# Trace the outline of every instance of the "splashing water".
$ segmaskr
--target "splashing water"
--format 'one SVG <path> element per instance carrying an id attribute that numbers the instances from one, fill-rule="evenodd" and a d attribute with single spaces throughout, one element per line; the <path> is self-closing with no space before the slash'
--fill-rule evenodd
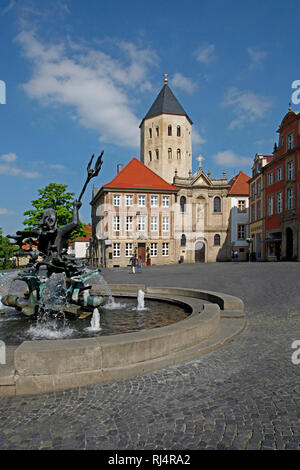
<path id="1" fill-rule="evenodd" d="M 137 310 L 142 311 L 140 310 L 145 310 L 144 298 L 145 294 L 143 291 L 143 290 L 140 289 L 138 292 L 137 303 Z"/>
<path id="2" fill-rule="evenodd" d="M 91 321 L 91 326 L 86 329 L 88 331 L 99 331 L 101 330 L 100 323 L 100 314 L 98 309 L 96 307 L 93 312 L 93 315 Z"/>

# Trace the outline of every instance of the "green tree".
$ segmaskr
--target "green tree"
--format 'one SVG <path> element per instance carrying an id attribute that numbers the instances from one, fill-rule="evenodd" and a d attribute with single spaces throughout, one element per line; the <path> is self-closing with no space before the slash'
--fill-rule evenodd
<path id="1" fill-rule="evenodd" d="M 44 188 L 38 190 L 39 198 L 30 202 L 34 208 L 24 212 L 25 219 L 22 224 L 26 226 L 26 230 L 31 230 L 38 227 L 43 214 L 44 210 L 48 208 L 52 208 L 56 210 L 57 216 L 57 227 L 63 226 L 71 221 L 73 208 L 74 197 L 74 193 L 65 191 L 67 190 L 67 185 L 51 183 Z M 85 235 L 84 224 L 80 222 L 80 226 L 72 232 L 70 239 L 73 239 L 77 237 L 81 237 Z"/>
<path id="2" fill-rule="evenodd" d="M 11 259 L 14 255 L 14 251 L 19 247 L 10 245 L 10 240 L 6 237 L 4 237 L 2 233 L 2 229 L 0 227 L 0 269 L 9 269 L 15 267 L 15 262 Z"/>

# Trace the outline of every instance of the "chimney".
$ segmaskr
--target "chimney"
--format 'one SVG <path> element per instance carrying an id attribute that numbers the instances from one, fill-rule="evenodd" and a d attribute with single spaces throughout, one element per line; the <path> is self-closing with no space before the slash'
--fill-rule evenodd
<path id="1" fill-rule="evenodd" d="M 119 174 L 119 173 L 123 168 L 123 164 L 118 164 L 117 167 L 117 174 Z"/>

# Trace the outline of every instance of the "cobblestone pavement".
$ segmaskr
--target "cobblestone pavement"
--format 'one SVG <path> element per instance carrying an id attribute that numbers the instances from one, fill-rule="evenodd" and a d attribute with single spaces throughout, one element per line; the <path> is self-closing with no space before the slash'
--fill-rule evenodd
<path id="1" fill-rule="evenodd" d="M 7 449 L 258 449 L 300 449 L 300 366 L 292 363 L 292 342 L 300 337 L 300 316 L 299 263 L 259 263 L 185 265 L 145 268 L 142 274 L 129 274 L 126 270 L 118 269 L 102 272 L 108 283 L 139 283 L 200 288 L 224 292 L 241 297 L 244 301 L 248 322 L 244 332 L 222 348 L 193 360 L 135 378 L 38 396 L 5 398 L 0 401 L 0 449 Z"/>

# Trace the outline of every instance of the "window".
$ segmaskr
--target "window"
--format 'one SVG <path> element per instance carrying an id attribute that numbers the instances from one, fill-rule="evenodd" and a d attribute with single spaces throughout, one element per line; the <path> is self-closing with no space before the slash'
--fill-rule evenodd
<path id="1" fill-rule="evenodd" d="M 277 181 L 281 181 L 282 179 L 282 167 L 278 167 L 276 171 L 277 179 Z"/>
<path id="2" fill-rule="evenodd" d="M 181 150 L 179 149 L 177 149 L 177 160 L 181 159 Z"/>
<path id="3" fill-rule="evenodd" d="M 113 198 L 113 204 L 116 208 L 117 207 L 121 205 L 121 196 L 119 195 L 114 195 Z"/>
<path id="4" fill-rule="evenodd" d="M 168 136 L 172 136 L 172 127 L 170 124 L 168 127 Z"/>
<path id="5" fill-rule="evenodd" d="M 156 136 L 159 137 L 159 128 L 160 127 L 156 126 Z"/>
<path id="6" fill-rule="evenodd" d="M 181 135 L 181 130 L 180 126 L 177 126 L 177 136 L 180 137 Z"/>
<path id="7" fill-rule="evenodd" d="M 260 197 L 261 193 L 261 179 L 258 179 L 257 182 L 257 197 Z"/>
<path id="8" fill-rule="evenodd" d="M 287 150 L 290 150 L 294 148 L 294 134 L 292 133 L 287 136 Z"/>
<path id="9" fill-rule="evenodd" d="M 238 239 L 240 240 L 244 240 L 246 236 L 245 224 L 244 226 L 244 224 L 242 225 L 238 225 Z"/>
<path id="10" fill-rule="evenodd" d="M 251 207 L 251 222 L 254 222 L 255 220 L 255 204 L 252 204 Z"/>
<path id="11" fill-rule="evenodd" d="M 282 212 L 282 194 L 281 192 L 276 194 L 276 211 L 278 214 Z"/>
<path id="12" fill-rule="evenodd" d="M 165 232 L 169 232 L 169 216 L 163 216 L 162 219 L 162 231 Z"/>
<path id="13" fill-rule="evenodd" d="M 274 184 L 273 183 L 273 172 L 269 172 L 267 175 L 267 181 L 268 185 Z"/>
<path id="14" fill-rule="evenodd" d="M 120 216 L 114 216 L 113 219 L 113 231 L 117 232 L 120 231 Z"/>
<path id="15" fill-rule="evenodd" d="M 169 207 L 170 203 L 170 197 L 168 196 L 163 196 L 162 199 L 162 206 L 165 207 Z"/>
<path id="16" fill-rule="evenodd" d="M 125 256 L 127 257 L 131 257 L 133 253 L 133 243 L 126 243 L 125 248 Z"/>
<path id="17" fill-rule="evenodd" d="M 158 253 L 158 244 L 156 243 L 150 243 L 150 256 L 152 257 L 156 257 Z"/>
<path id="18" fill-rule="evenodd" d="M 214 212 L 217 213 L 221 212 L 221 198 L 219 197 L 215 197 L 214 200 Z"/>
<path id="19" fill-rule="evenodd" d="M 149 151 L 149 160 L 151 163 L 152 159 L 152 151 Z"/>
<path id="20" fill-rule="evenodd" d="M 269 216 L 273 215 L 273 195 L 272 195 L 268 197 L 268 214 Z"/>
<path id="21" fill-rule="evenodd" d="M 125 198 L 125 206 L 127 206 L 128 207 L 133 205 L 133 195 L 126 195 Z"/>
<path id="22" fill-rule="evenodd" d="M 113 243 L 113 257 L 120 257 L 120 243 Z"/>
<path id="23" fill-rule="evenodd" d="M 151 196 L 150 201 L 151 208 L 152 207 L 158 207 L 158 196 Z"/>
<path id="24" fill-rule="evenodd" d="M 220 236 L 221 235 L 218 234 L 214 235 L 214 246 L 220 246 Z"/>
<path id="25" fill-rule="evenodd" d="M 256 207 L 257 219 L 258 221 L 261 217 L 261 201 L 259 201 L 261 200 L 257 201 Z"/>
<path id="26" fill-rule="evenodd" d="M 288 171 L 287 170 L 288 178 L 289 180 L 293 180 L 294 178 L 294 161 L 292 160 L 293 161 L 289 161 L 287 165 L 287 169 Z"/>
<path id="27" fill-rule="evenodd" d="M 155 150 L 156 156 L 157 161 L 159 158 L 159 150 L 157 149 Z"/>
<path id="28" fill-rule="evenodd" d="M 141 207 L 145 207 L 146 203 L 146 196 L 144 195 L 139 195 L 138 198 L 138 206 Z"/>
<path id="29" fill-rule="evenodd" d="M 238 212 L 245 212 L 246 210 L 246 201 L 244 200 L 239 200 L 238 203 Z"/>
<path id="30" fill-rule="evenodd" d="M 162 245 L 162 256 L 169 256 L 169 243 L 165 242 L 163 242 Z"/>
<path id="31" fill-rule="evenodd" d="M 181 245 L 181 247 L 185 247 L 186 245 L 186 238 L 185 234 L 182 234 L 181 239 L 180 247 Z"/>
<path id="32" fill-rule="evenodd" d="M 284 136 L 282 135 L 280 135 L 279 140 L 279 147 L 282 147 L 284 144 Z"/>
<path id="33" fill-rule="evenodd" d="M 251 186 L 251 199 L 254 200 L 255 198 L 255 184 L 254 182 Z"/>
<path id="34" fill-rule="evenodd" d="M 294 192 L 293 188 L 288 188 L 287 191 L 287 209 L 289 210 L 294 208 Z"/>
<path id="35" fill-rule="evenodd" d="M 170 148 L 168 148 L 168 158 L 169 160 L 172 159 L 172 149 Z"/>
<path id="36" fill-rule="evenodd" d="M 158 230 L 158 216 L 151 216 L 150 219 L 150 230 L 153 232 L 157 232 Z"/>
<path id="37" fill-rule="evenodd" d="M 146 217 L 144 216 L 138 216 L 138 231 L 145 231 L 146 225 Z"/>
<path id="38" fill-rule="evenodd" d="M 180 201 L 180 209 L 183 214 L 186 210 L 186 198 L 185 196 L 181 196 Z"/>
<path id="39" fill-rule="evenodd" d="M 149 137 L 152 138 L 152 128 L 149 128 Z"/>
<path id="40" fill-rule="evenodd" d="M 132 231 L 133 229 L 133 216 L 126 216 L 126 229 L 127 233 L 128 231 Z"/>

